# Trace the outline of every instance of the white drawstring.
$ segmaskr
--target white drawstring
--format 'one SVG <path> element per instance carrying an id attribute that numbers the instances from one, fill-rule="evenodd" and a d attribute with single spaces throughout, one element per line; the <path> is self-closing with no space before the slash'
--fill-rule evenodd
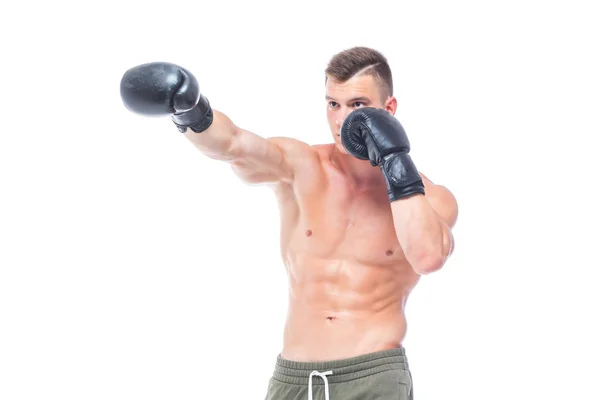
<path id="1" fill-rule="evenodd" d="M 308 400 L 313 400 L 312 387 L 312 378 L 313 376 L 317 376 L 321 377 L 324 381 L 325 387 L 325 400 L 329 400 L 329 392 L 328 381 L 326 376 L 328 375 L 332 375 L 334 373 L 331 371 L 329 371 L 321 373 L 317 371 L 312 371 L 309 377 L 309 381 Z"/>

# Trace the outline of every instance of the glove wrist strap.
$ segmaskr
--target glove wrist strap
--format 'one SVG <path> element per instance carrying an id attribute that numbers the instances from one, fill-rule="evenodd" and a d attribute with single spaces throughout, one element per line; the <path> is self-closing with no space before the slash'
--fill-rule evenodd
<path id="1" fill-rule="evenodd" d="M 189 128 L 196 133 L 200 133 L 209 128 L 213 121 L 213 112 L 208 101 L 204 96 L 200 96 L 199 102 L 195 107 L 188 111 L 174 114 L 172 117 L 173 121 L 178 128 L 180 132 L 184 133 L 188 127 Z"/>
<path id="2" fill-rule="evenodd" d="M 388 194 L 388 198 L 390 202 L 415 194 L 425 194 L 424 187 L 421 177 L 409 154 L 405 153 L 395 153 L 385 156 L 383 162 L 379 165 L 385 178 Z"/>

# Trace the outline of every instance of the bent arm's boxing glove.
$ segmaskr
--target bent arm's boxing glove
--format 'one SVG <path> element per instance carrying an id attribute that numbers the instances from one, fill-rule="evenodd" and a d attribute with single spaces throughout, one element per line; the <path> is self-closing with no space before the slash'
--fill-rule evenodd
<path id="1" fill-rule="evenodd" d="M 424 185 L 418 171 L 409 154 L 410 144 L 407 136 L 401 124 L 393 115 L 382 109 L 367 107 L 362 107 L 350 113 L 345 120 L 341 129 L 341 140 L 344 147 L 350 154 L 360 159 L 369 160 L 373 166 L 379 166 L 384 175 L 388 191 L 388 197 L 391 202 L 416 193 L 424 194 Z"/>
<path id="2" fill-rule="evenodd" d="M 155 62 L 137 66 L 126 71 L 122 78 L 120 86 L 121 97 L 125 106 L 132 112 L 148 116 L 158 116 L 171 115 L 172 120 L 181 132 L 185 132 L 188 127 L 196 133 L 204 131 L 212 124 L 213 112 L 207 99 L 201 95 L 196 78 L 187 70 L 174 64 L 162 62 Z"/>

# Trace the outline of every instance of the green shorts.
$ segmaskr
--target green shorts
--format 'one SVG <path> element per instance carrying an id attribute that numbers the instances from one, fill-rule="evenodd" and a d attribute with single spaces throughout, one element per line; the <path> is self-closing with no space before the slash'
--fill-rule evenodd
<path id="1" fill-rule="evenodd" d="M 345 359 L 320 362 L 299 362 L 284 359 L 278 355 L 274 373 L 269 382 L 266 400 L 298 400 L 302 399 L 317 400 L 413 400 L 412 378 L 409 369 L 404 348 L 398 348 L 371 353 Z"/>

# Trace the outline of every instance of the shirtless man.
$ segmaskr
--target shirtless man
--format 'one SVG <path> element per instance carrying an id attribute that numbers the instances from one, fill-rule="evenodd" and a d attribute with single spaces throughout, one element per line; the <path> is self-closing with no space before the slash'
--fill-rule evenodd
<path id="1" fill-rule="evenodd" d="M 448 188 L 433 183 L 417 170 L 409 155 L 410 146 L 404 131 L 395 116 L 397 101 L 393 94 L 392 75 L 385 56 L 373 49 L 357 47 L 335 54 L 326 69 L 325 99 L 328 120 L 334 143 L 312 146 L 295 139 L 283 137 L 265 138 L 238 127 L 224 114 L 211 108 L 207 99 L 200 94 L 195 77 L 182 67 L 167 63 L 144 64 L 128 70 L 121 81 L 121 95 L 127 109 L 145 115 L 170 115 L 178 129 L 206 156 L 229 163 L 236 174 L 247 184 L 262 184 L 271 188 L 277 197 L 281 213 L 281 253 L 289 278 L 289 309 L 284 331 L 284 344 L 268 386 L 267 400 L 300 399 L 413 399 L 412 379 L 402 343 L 406 333 L 404 308 L 409 294 L 422 276 L 439 270 L 453 251 L 454 243 L 451 231 L 457 219 L 457 202 Z"/>

